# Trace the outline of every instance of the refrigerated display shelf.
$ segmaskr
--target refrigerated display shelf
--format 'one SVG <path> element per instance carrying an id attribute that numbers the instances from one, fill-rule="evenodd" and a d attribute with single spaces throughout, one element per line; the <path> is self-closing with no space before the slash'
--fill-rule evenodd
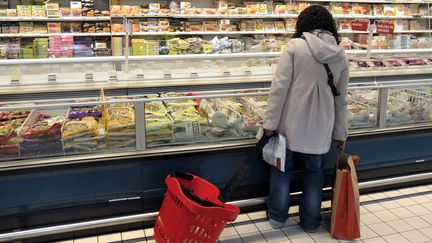
<path id="1" fill-rule="evenodd" d="M 191 19 L 195 19 L 193 18 L 200 19 L 220 19 L 218 18 L 227 19 L 243 19 L 247 18 L 258 19 L 263 19 L 270 18 L 268 19 L 281 18 L 288 19 L 293 18 L 297 18 L 299 14 L 274 15 L 213 15 L 207 14 L 197 15 L 183 15 L 165 14 L 157 15 L 114 15 L 110 17 L 115 18 L 170 18 Z M 369 15 L 356 15 L 352 14 L 348 15 L 344 14 L 333 14 L 333 17 L 337 19 L 388 19 L 390 20 L 395 19 L 427 19 L 432 18 L 432 16 L 391 16 Z"/>
<path id="2" fill-rule="evenodd" d="M 110 21 L 112 17 L 106 16 L 102 16 L 104 17 L 0 17 L 0 22 L 24 21 L 40 21 L 44 22 L 57 21 Z"/>
<path id="3" fill-rule="evenodd" d="M 278 31 L 202 31 L 180 32 L 135 32 L 131 35 L 136 36 L 151 36 L 168 35 L 166 36 L 175 35 L 231 35 L 235 35 L 268 34 L 292 34 L 296 32 L 293 28 L 292 30 Z M 432 30 L 397 30 L 393 33 L 412 33 L 410 34 L 419 33 L 432 33 Z M 338 31 L 339 34 L 367 34 L 370 32 L 366 31 L 342 30 Z M 112 35 L 115 36 L 120 36 L 127 34 L 124 32 L 113 32 Z"/>
<path id="4" fill-rule="evenodd" d="M 359 0 L 302 0 L 302 2 L 307 2 L 326 3 L 335 3 L 333 2 L 339 3 L 337 2 L 346 3 L 366 3 L 389 4 L 425 4 L 432 3 L 431 1 L 424 1 L 412 0 L 414 1 L 407 0 L 403 1 L 399 0 L 394 1 L 382 0 L 363 0 L 365 1 Z"/>
<path id="5" fill-rule="evenodd" d="M 237 58 L 265 58 L 278 57 L 282 54 L 279 52 L 251 52 L 249 53 L 240 53 L 218 54 L 191 54 L 169 55 L 160 55 L 138 56 L 128 56 L 128 60 L 135 61 L 147 61 L 170 60 L 177 60 L 214 59 Z M 67 58 L 51 58 L 29 59 L 12 59 L 0 60 L 0 65 L 13 65 L 36 64 L 75 63 L 108 62 L 118 62 L 127 60 L 125 56 L 110 56 L 108 57 L 89 57 Z M 420 48 L 416 49 L 372 49 L 371 54 L 416 54 L 432 53 L 432 48 Z M 364 55 L 368 52 L 365 50 L 346 50 L 346 54 L 359 55 Z M 82 35 L 86 33 L 78 33 Z"/>
<path id="6" fill-rule="evenodd" d="M 285 34 L 294 33 L 294 31 L 193 31 L 191 32 L 135 32 L 131 35 L 136 36 L 146 36 L 173 35 L 250 35 L 271 34 Z M 113 35 L 125 35 L 125 33 L 123 32 L 116 32 L 118 33 L 113 33 Z"/>
<path id="7" fill-rule="evenodd" d="M 418 33 L 432 33 L 432 30 L 395 30 L 394 33 L 408 33 L 406 34 L 413 33 L 411 34 Z M 345 30 L 339 30 L 338 33 L 341 34 L 367 34 L 370 32 L 368 31 L 363 31 Z M 376 34 L 376 31 L 374 31 L 374 34 Z"/>
<path id="8" fill-rule="evenodd" d="M 147 14 L 143 15 L 111 15 L 112 18 L 170 18 L 191 19 L 195 18 L 200 19 L 220 19 L 218 18 L 225 19 L 246 19 L 250 18 L 263 19 L 270 18 L 268 19 L 281 18 L 297 18 L 299 14 L 290 14 L 278 15 L 274 14 L 264 15 L 235 15 L 207 14 L 191 15 L 179 14 Z"/>
<path id="9" fill-rule="evenodd" d="M 333 14 L 333 17 L 337 19 L 378 19 L 376 20 L 384 19 L 388 20 L 405 19 L 419 19 L 426 18 L 426 16 L 388 16 L 370 15 L 353 15 L 337 14 Z"/>
<path id="10" fill-rule="evenodd" d="M 109 32 L 105 32 L 107 33 L 55 33 L 35 34 L 25 33 L 21 34 L 0 34 L 0 38 L 7 38 L 24 37 L 22 38 L 29 37 L 42 37 L 61 36 L 111 36 L 111 33 Z"/>

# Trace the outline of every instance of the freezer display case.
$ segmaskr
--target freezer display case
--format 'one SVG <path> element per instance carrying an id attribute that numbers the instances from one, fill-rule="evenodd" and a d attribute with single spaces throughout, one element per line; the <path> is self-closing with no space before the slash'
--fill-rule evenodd
<path id="1" fill-rule="evenodd" d="M 215 144 L 228 141 L 249 141 L 253 139 L 262 123 L 266 111 L 268 88 L 244 89 L 209 91 L 172 92 L 160 92 L 156 94 L 135 96 L 101 97 L 71 101 L 58 101 L 59 104 L 34 101 L 34 104 L 17 103 L 1 107 L 3 118 L 1 143 L 4 160 L 15 160 L 22 158 L 44 157 L 74 154 L 99 154 L 103 156 L 107 153 L 132 151 L 145 152 L 160 148 L 175 149 L 179 146 L 187 146 L 191 144 Z M 417 83 L 393 84 L 387 82 L 370 84 L 366 83 L 350 84 L 348 99 L 348 122 L 350 133 L 357 134 L 402 128 L 406 129 L 432 125 L 432 81 L 418 81 Z"/>

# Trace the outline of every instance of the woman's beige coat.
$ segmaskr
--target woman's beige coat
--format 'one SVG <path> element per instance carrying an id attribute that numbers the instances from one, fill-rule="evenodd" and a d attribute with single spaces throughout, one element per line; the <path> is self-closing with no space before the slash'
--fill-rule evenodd
<path id="1" fill-rule="evenodd" d="M 332 139 L 345 141 L 347 136 L 347 123 L 346 119 L 347 109 L 347 93 L 349 77 L 348 61 L 342 47 L 337 45 L 334 37 L 325 32 L 318 33 L 304 33 L 305 39 L 295 38 L 289 42 L 287 48 L 281 55 L 271 87 L 266 116 L 264 120 L 264 128 L 277 131 L 286 136 L 288 149 L 292 151 L 310 154 L 323 154 L 329 151 Z M 328 64 L 334 76 L 334 83 L 337 89 L 342 95 L 334 97 L 327 82 L 328 78 L 323 63 Z"/>

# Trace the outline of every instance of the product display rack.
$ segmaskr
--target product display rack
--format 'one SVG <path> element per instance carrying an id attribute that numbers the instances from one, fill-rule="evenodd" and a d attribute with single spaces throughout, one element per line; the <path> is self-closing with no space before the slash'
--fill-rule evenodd
<path id="1" fill-rule="evenodd" d="M 44 38 L 52 36 L 89 37 L 111 37 L 110 41 L 92 39 L 93 43 L 102 41 L 110 51 L 90 53 L 90 49 L 86 55 L 104 56 L 110 54 L 116 56 L 125 54 L 126 47 L 129 51 L 128 55 L 138 56 L 145 55 L 178 55 L 177 51 L 170 50 L 169 52 L 160 50 L 165 45 L 160 41 L 168 41 L 173 38 L 201 37 L 208 42 L 215 36 L 220 38 L 225 37 L 243 42 L 245 38 L 252 37 L 258 43 L 276 38 L 276 47 L 272 47 L 273 51 L 280 51 L 288 39 L 294 32 L 292 24 L 299 14 L 288 11 L 300 11 L 304 4 L 319 4 L 327 6 L 333 11 L 350 11 L 350 14 L 333 13 L 334 18 L 341 21 L 339 33 L 345 38 L 356 41 L 364 42 L 362 35 L 366 36 L 369 31 L 355 31 L 346 26 L 347 21 L 359 19 L 372 21 L 377 20 L 393 20 L 397 27 L 393 33 L 397 34 L 417 36 L 416 38 L 410 36 L 412 44 L 402 43 L 402 48 L 410 49 L 410 44 L 415 48 L 426 48 L 432 45 L 430 14 L 430 2 L 426 1 L 325 1 L 318 0 L 306 1 L 293 1 L 285 2 L 287 8 L 285 14 L 276 14 L 276 6 L 281 3 L 276 1 L 272 3 L 264 2 L 268 8 L 273 8 L 266 12 L 256 9 L 249 13 L 249 6 L 242 7 L 244 3 L 240 1 L 234 1 L 236 8 L 247 10 L 248 14 L 231 14 L 233 8 L 229 8 L 222 14 L 218 12 L 225 9 L 224 5 L 217 6 L 209 2 L 189 2 L 188 8 L 189 14 L 180 13 L 184 9 L 179 9 L 177 14 L 174 8 L 158 5 L 160 9 L 150 9 L 153 2 L 149 0 L 142 3 L 135 1 L 124 2 L 120 0 L 98 5 L 106 14 L 110 11 L 109 16 L 39 17 L 31 16 L 9 17 L 0 17 L 0 22 L 8 23 L 41 22 L 51 23 L 56 22 L 63 23 L 67 22 L 76 23 L 108 23 L 111 27 L 111 31 L 82 33 L 78 32 L 66 33 L 0 33 L 0 38 L 7 40 L 11 38 Z M 237 26 L 237 30 L 167 31 L 140 31 L 132 30 L 128 39 L 124 30 L 124 20 L 139 21 L 140 25 L 152 19 L 158 21 L 165 18 L 168 22 L 178 20 L 198 24 L 209 20 L 222 21 L 227 20 L 232 25 L 239 25 L 241 20 L 257 21 L 262 20 L 279 20 L 285 22 L 284 30 L 276 30 L 272 27 L 268 29 L 242 30 Z M 134 8 L 142 13 L 132 14 L 116 14 L 112 7 L 121 7 L 126 6 L 129 12 Z M 386 6 L 386 12 L 393 5 L 391 16 L 386 13 L 376 14 L 373 9 L 375 5 Z M 366 14 L 355 14 L 354 8 L 370 8 Z M 404 11 L 416 11 L 418 12 L 400 13 L 399 5 L 413 6 Z M 382 46 L 378 44 L 371 47 L 398 51 L 392 46 Z M 260 52 L 242 47 L 231 52 Z M 377 39 L 378 43 L 391 41 L 391 37 L 383 37 L 385 40 Z M 59 0 L 61 7 L 68 6 L 69 1 Z M 145 40 L 127 45 L 126 40 Z M 212 14 L 196 14 L 195 11 L 210 11 Z M 212 52 L 218 54 L 218 50 L 213 47 L 213 50 L 202 51 L 204 53 Z M 11 9 L 19 4 L 11 1 Z M 4 55 L 15 59 L 18 55 Z M 343 4 L 349 4 L 349 10 L 345 9 Z M 43 57 L 47 54 L 43 53 L 34 57 Z M 94 0 L 95 5 L 101 0 Z M 396 39 L 396 44 L 401 40 Z M 152 11 L 157 13 L 147 13 Z M 75 54 L 69 54 L 68 57 Z"/>
<path id="2" fill-rule="evenodd" d="M 186 14 L 176 13 L 152 14 L 114 14 L 109 16 L 87 17 L 0 17 L 0 25 L 10 23 L 17 26 L 21 22 L 73 24 L 71 23 L 110 23 L 111 31 L 102 33 L 0 34 L 2 40 L 17 38 L 29 40 L 40 37 L 74 37 L 74 41 L 85 37 L 109 39 L 106 43 L 113 53 L 109 56 L 12 59 L 0 60 L 0 155 L 0 188 L 9 188 L 0 192 L 0 232 L 114 215 L 156 210 L 165 190 L 163 179 L 169 171 L 187 171 L 202 176 L 221 188 L 256 143 L 254 135 L 264 116 L 266 100 L 278 59 L 285 45 L 294 32 L 292 25 L 299 13 L 271 14 Z M 363 160 L 358 168 L 360 180 L 384 177 L 430 169 L 432 158 L 430 151 L 432 123 L 432 45 L 402 46 L 406 49 L 375 45 L 370 54 L 365 50 L 354 49 L 346 51 L 350 60 L 349 109 L 348 113 L 349 133 L 347 152 L 359 154 Z M 230 24 L 238 24 L 236 31 L 219 29 L 219 25 L 212 31 L 162 31 L 136 32 L 123 29 L 112 29 L 115 24 L 147 22 L 162 19 L 169 22 L 183 21 L 198 25 L 204 22 L 218 23 L 229 20 Z M 431 15 L 429 10 L 427 14 L 403 16 L 381 16 L 334 14 L 336 20 L 366 19 L 371 24 L 374 20 L 409 21 L 418 29 L 395 29 L 395 35 L 422 41 L 431 39 Z M 255 166 L 239 193 L 239 198 L 249 198 L 264 195 L 268 176 L 263 165 Z M 420 1 L 336 1 L 335 0 L 286 1 L 285 4 L 309 3 L 328 6 L 339 3 L 360 4 L 403 4 L 431 8 L 432 2 Z M 240 30 L 240 21 L 284 22 L 284 30 Z M 190 38 L 208 45 L 213 40 L 216 45 L 232 44 L 238 39 L 243 47 L 235 51 L 232 47 L 204 52 Z M 109 11 L 113 5 L 145 5 L 159 1 L 95 1 L 103 11 Z M 169 40 L 185 40 L 190 47 L 169 54 L 161 51 Z M 363 41 L 369 32 L 340 29 L 339 34 L 354 41 Z M 212 1 L 193 1 L 190 8 L 218 8 Z M 396 41 L 391 37 L 376 36 L 377 42 Z M 154 50 L 149 52 L 133 52 L 136 47 Z M 61 7 L 68 6 L 70 1 L 59 0 Z M 236 6 L 244 6 L 243 1 L 233 1 Z M 331 171 L 334 167 L 328 166 L 326 172 Z"/>
<path id="3" fill-rule="evenodd" d="M 4 95 L 17 95 L 24 98 L 27 93 L 43 92 L 44 88 L 51 87 L 49 92 L 62 92 L 79 91 L 83 93 L 84 97 L 72 103 L 68 100 L 55 100 L 56 105 L 51 105 L 52 101 L 28 101 L 24 103 L 15 101 L 10 103 L 4 103 L 0 110 L 4 112 L 16 110 L 43 110 L 58 109 L 66 111 L 71 107 L 89 107 L 119 104 L 131 104 L 134 108 L 136 145 L 128 149 L 146 150 L 154 147 L 146 139 L 146 131 L 138 128 L 145 128 L 147 110 L 138 108 L 148 103 L 175 101 L 180 104 L 182 100 L 215 100 L 224 99 L 241 100 L 245 97 L 254 96 L 266 96 L 266 90 L 258 87 L 268 87 L 272 79 L 272 75 L 276 61 L 272 56 L 276 57 L 277 53 L 263 55 L 260 60 L 251 60 L 257 64 L 248 66 L 228 68 L 223 66 L 218 59 L 208 62 L 208 67 L 191 69 L 190 71 L 172 69 L 147 70 L 141 69 L 141 65 L 148 66 L 147 62 L 162 61 L 156 57 L 133 57 L 128 61 L 129 72 L 118 71 L 117 77 L 123 75 L 123 79 L 107 81 L 88 80 L 88 74 L 83 74 L 81 83 L 75 73 L 69 83 L 61 79 L 39 84 L 27 85 L 23 83 L 15 87 L 14 92 L 10 93 L 10 86 L 3 86 Z M 360 113 L 351 118 L 350 122 L 363 121 L 358 125 L 351 126 L 351 135 L 362 136 L 384 132 L 405 131 L 430 128 L 432 119 L 432 81 L 428 78 L 432 70 L 427 67 L 385 68 L 377 69 L 364 67 L 351 71 L 350 94 L 361 93 L 351 97 L 355 110 Z M 103 97 L 88 97 L 86 92 L 92 89 L 96 90 L 102 87 L 110 91 L 125 92 L 129 96 L 110 97 L 113 101 L 103 101 Z M 237 143 L 243 141 L 249 137 L 234 136 L 218 140 L 194 140 L 189 142 L 193 144 L 206 142 L 211 144 L 233 140 Z M 400 124 L 384 118 L 383 114 L 390 114 L 390 109 L 397 109 L 395 115 L 399 120 L 399 114 L 404 120 Z M 156 147 L 171 147 L 174 152 L 184 141 L 173 141 L 156 145 Z M 248 55 L 243 54 L 237 56 L 237 62 L 248 63 Z M 405 109 L 418 110 L 419 114 L 408 117 L 405 113 Z M 165 63 L 176 63 L 175 56 L 166 56 Z M 196 59 L 191 58 L 190 62 L 202 62 L 202 55 L 196 55 Z M 19 161 L 1 163 L 5 166 L 21 163 Z M 231 59 L 224 64 L 228 66 L 236 61 Z M 212 64 L 220 63 L 218 68 L 211 68 Z M 248 103 L 238 103 L 247 109 Z M 262 112 L 255 120 L 259 121 L 263 116 Z M 217 91 L 208 91 L 211 87 L 216 87 Z M 96 78 L 98 73 L 93 73 L 91 77 Z M 189 92 L 191 96 L 181 97 Z M 241 116 L 242 112 L 232 110 Z M 222 130 L 218 132 L 225 133 L 230 130 Z M 82 103 L 89 99 L 93 100 L 88 103 Z M 190 65 L 183 60 L 182 65 Z M 99 156 L 106 156 L 102 152 Z M 265 106 L 259 109 L 265 110 Z M 420 122 L 414 121 L 420 118 Z M 394 107 L 389 105 L 395 103 Z M 63 116 L 67 116 L 65 111 Z"/>

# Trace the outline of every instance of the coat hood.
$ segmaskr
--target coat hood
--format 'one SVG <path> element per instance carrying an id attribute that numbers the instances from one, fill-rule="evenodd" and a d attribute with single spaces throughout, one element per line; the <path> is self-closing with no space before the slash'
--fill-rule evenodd
<path id="1" fill-rule="evenodd" d="M 331 35 L 325 32 L 318 32 L 320 33 L 315 32 L 311 33 L 305 32 L 303 34 L 311 52 L 315 59 L 322 63 L 335 63 L 345 58 L 345 52 L 342 46 L 337 45 L 335 38 Z"/>

